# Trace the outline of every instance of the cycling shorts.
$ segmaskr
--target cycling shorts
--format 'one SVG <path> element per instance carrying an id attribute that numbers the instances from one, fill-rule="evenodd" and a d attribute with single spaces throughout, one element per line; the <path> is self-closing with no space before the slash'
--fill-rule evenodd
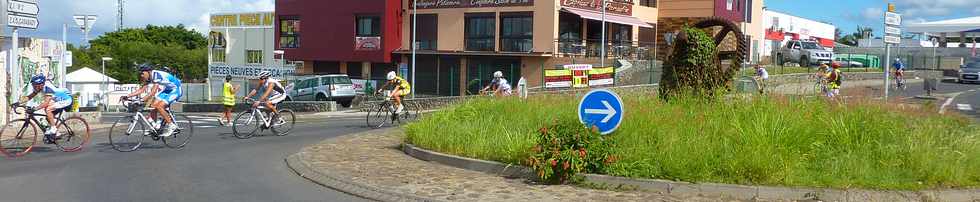
<path id="1" fill-rule="evenodd" d="M 285 95 L 287 94 L 276 94 L 278 95 L 273 95 L 269 97 L 267 102 L 274 105 L 279 103 L 285 100 L 287 96 Z"/>
<path id="2" fill-rule="evenodd" d="M 157 99 L 165 102 L 169 105 L 171 105 L 182 97 L 182 89 L 179 87 L 175 87 L 177 88 L 166 89 L 159 92 L 157 94 L 155 97 Z"/>

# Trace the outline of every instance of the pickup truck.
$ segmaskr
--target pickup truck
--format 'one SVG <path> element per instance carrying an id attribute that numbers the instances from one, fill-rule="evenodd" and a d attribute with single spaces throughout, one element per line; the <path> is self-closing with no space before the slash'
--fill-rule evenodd
<path id="1" fill-rule="evenodd" d="M 818 65 L 824 63 L 829 63 L 833 62 L 833 52 L 828 51 L 816 43 L 811 41 L 791 40 L 784 46 L 780 48 L 777 54 L 777 58 L 780 59 L 780 64 L 791 62 L 797 63 L 804 66 Z"/>

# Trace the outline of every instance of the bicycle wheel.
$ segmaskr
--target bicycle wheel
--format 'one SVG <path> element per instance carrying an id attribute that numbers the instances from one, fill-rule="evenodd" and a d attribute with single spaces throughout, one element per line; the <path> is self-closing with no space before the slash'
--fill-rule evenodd
<path id="1" fill-rule="evenodd" d="M 418 107 L 414 104 L 416 103 L 404 103 L 405 110 L 404 108 L 403 112 L 400 115 L 400 122 L 404 121 L 405 122 L 413 121 L 417 119 L 418 117 Z"/>
<path id="2" fill-rule="evenodd" d="M 251 138 L 260 127 L 261 121 L 253 114 L 254 110 L 253 110 L 243 112 L 236 116 L 236 117 L 232 123 L 232 127 L 234 136 L 240 139 L 246 139 Z"/>
<path id="3" fill-rule="evenodd" d="M 134 116 L 126 116 L 128 117 L 121 118 L 115 121 L 111 127 L 109 133 L 109 141 L 115 151 L 116 150 L 122 152 L 129 152 L 137 150 L 142 145 L 143 139 L 146 135 L 148 133 L 152 132 L 152 129 L 141 122 L 137 121 Z"/>
<path id="4" fill-rule="evenodd" d="M 29 153 L 36 143 L 38 133 L 38 129 L 36 125 L 27 119 L 17 119 L 5 124 L 0 132 L 0 152 L 10 157 L 19 157 Z"/>
<path id="5" fill-rule="evenodd" d="M 295 122 L 295 115 L 291 110 L 287 109 L 280 109 L 277 118 L 272 120 L 271 129 L 277 136 L 283 136 L 287 135 L 293 129 Z"/>
<path id="6" fill-rule="evenodd" d="M 84 145 L 88 142 L 91 136 L 89 126 L 85 120 L 80 117 L 70 117 L 62 121 L 57 130 L 65 134 L 55 140 L 55 144 L 65 152 L 73 152 L 81 150 Z"/>
<path id="7" fill-rule="evenodd" d="M 194 126 L 192 121 L 187 116 L 180 114 L 172 114 L 175 119 L 173 119 L 173 123 L 177 124 L 177 128 L 172 135 L 162 138 L 165 145 L 171 148 L 182 148 L 188 144 L 191 137 L 192 137 L 194 130 Z"/>
<path id="8" fill-rule="evenodd" d="M 368 127 L 380 128 L 391 118 L 390 114 L 389 105 L 390 104 L 384 103 L 378 105 L 370 110 L 367 114 L 366 120 Z"/>

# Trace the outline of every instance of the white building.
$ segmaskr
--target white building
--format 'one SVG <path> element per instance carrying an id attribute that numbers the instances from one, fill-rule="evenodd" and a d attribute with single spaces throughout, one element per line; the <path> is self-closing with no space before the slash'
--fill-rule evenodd
<path id="1" fill-rule="evenodd" d="M 70 73 L 66 75 L 66 86 L 79 96 L 75 97 L 78 99 L 79 107 L 94 107 L 101 103 L 106 102 L 105 98 L 107 89 L 114 89 L 116 85 L 119 81 L 89 68 L 85 67 Z"/>
<path id="2" fill-rule="evenodd" d="M 822 46 L 833 49 L 834 45 L 836 28 L 834 25 L 774 11 L 766 9 L 763 12 L 763 26 L 766 30 L 766 42 L 762 44 L 761 54 L 765 60 L 771 57 L 773 52 L 779 50 L 777 49 L 787 41 L 804 39 L 817 41 Z"/>
<path id="3" fill-rule="evenodd" d="M 277 58 L 283 58 L 275 54 L 275 38 L 274 21 L 276 17 L 273 12 L 250 12 L 248 13 L 215 13 L 210 15 L 209 49 L 209 69 L 208 78 L 210 93 L 212 100 L 220 100 L 221 92 L 225 76 L 230 75 L 234 77 L 233 84 L 240 85 L 239 96 L 244 96 L 248 89 L 253 88 L 247 80 L 254 79 L 259 72 L 264 70 L 271 71 L 279 78 L 295 75 L 295 66 Z"/>

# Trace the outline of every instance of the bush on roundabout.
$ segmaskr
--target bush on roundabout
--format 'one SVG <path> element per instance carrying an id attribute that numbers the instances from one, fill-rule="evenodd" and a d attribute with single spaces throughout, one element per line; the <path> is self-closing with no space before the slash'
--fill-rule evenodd
<path id="1" fill-rule="evenodd" d="M 933 109 L 902 109 L 892 104 L 884 105 L 877 101 L 850 101 L 844 106 L 818 99 L 770 98 L 732 99 L 707 102 L 696 99 L 672 99 L 668 104 L 654 95 L 635 93 L 620 93 L 626 106 L 623 123 L 618 131 L 602 137 L 616 142 L 608 148 L 617 161 L 594 170 L 583 169 L 585 172 L 635 178 L 662 179 L 680 181 L 758 185 L 905 190 L 948 188 L 980 188 L 980 128 L 974 121 L 961 117 L 937 114 Z M 539 95 L 524 101 L 517 99 L 474 99 L 438 112 L 406 127 L 406 142 L 430 150 L 467 157 L 528 166 L 542 127 L 570 121 L 578 122 L 574 111 L 581 97 L 569 95 Z"/>
<path id="2" fill-rule="evenodd" d="M 613 163 L 614 159 L 610 154 L 611 141 L 605 140 L 596 130 L 584 127 L 576 121 L 567 120 L 556 120 L 554 124 L 543 127 L 537 132 L 541 135 L 536 137 L 536 144 L 531 150 L 531 156 L 527 159 L 527 164 L 536 171 L 539 178 L 550 183 L 562 183 L 581 180 L 574 177 L 579 173 L 590 173 L 601 172 L 607 164 Z"/>

